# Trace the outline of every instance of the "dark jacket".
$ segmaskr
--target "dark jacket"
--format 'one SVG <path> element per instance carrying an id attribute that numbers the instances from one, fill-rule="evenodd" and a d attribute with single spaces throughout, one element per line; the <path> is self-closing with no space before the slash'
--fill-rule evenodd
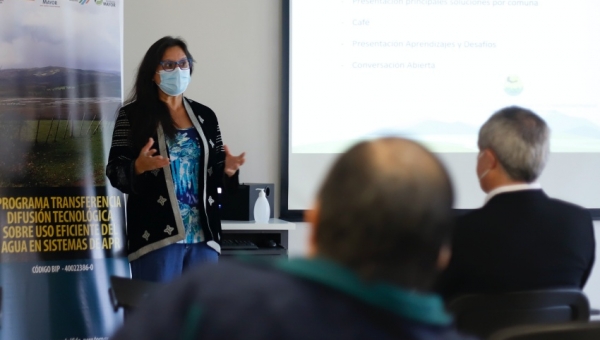
<path id="1" fill-rule="evenodd" d="M 185 231 L 174 189 L 170 166 L 135 175 L 134 164 L 140 150 L 134 149 L 131 139 L 131 120 L 129 116 L 133 103 L 121 108 L 115 124 L 106 173 L 113 187 L 128 195 L 127 206 L 127 247 L 129 260 L 132 261 L 149 252 L 184 239 Z M 202 163 L 199 167 L 199 202 L 197 207 L 200 212 L 201 225 L 205 240 L 210 247 L 220 253 L 221 228 L 217 188 L 226 185 L 230 189 L 238 183 L 238 172 L 224 184 L 224 172 L 225 154 L 217 118 L 212 109 L 184 97 L 184 105 L 193 124 L 198 131 L 202 141 Z M 161 156 L 168 157 L 166 142 L 161 126 L 153 137 L 155 142 L 152 148 L 158 150 Z"/>
<path id="2" fill-rule="evenodd" d="M 592 220 L 589 211 L 578 206 L 548 197 L 542 190 L 526 190 L 497 194 L 483 207 L 458 218 L 454 235 L 451 261 L 439 284 L 439 289 L 445 298 L 467 293 L 503 292 L 563 287 L 582 288 L 585 284 L 591 271 L 595 256 L 595 244 Z"/>
<path id="3" fill-rule="evenodd" d="M 205 264 L 187 274 L 163 291 L 156 293 L 156 300 L 140 308 L 116 335 L 113 340 L 136 339 L 226 339 L 230 340 L 275 339 L 345 339 L 379 339 L 442 339 L 453 340 L 466 339 L 455 332 L 451 325 L 451 318 L 445 313 L 442 301 L 438 296 L 417 293 L 384 284 L 367 285 L 350 271 L 325 260 L 302 260 L 279 261 L 272 265 L 227 263 L 223 261 L 217 265 Z"/>

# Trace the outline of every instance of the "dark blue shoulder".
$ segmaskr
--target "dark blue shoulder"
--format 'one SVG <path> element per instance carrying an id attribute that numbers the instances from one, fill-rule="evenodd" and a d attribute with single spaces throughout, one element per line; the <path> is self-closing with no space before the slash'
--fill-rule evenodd
<path id="1" fill-rule="evenodd" d="M 592 219 L 591 212 L 587 209 L 583 207 L 573 203 L 554 198 L 549 198 L 549 204 L 550 208 L 554 213 L 559 214 L 565 216 L 569 216 L 573 218 L 586 219 Z"/>
<path id="2" fill-rule="evenodd" d="M 478 221 L 485 216 L 484 206 L 483 208 L 478 208 L 467 211 L 457 216 L 456 219 L 455 227 L 458 228 L 462 227 L 466 225 L 470 225 L 473 222 Z"/>
<path id="3" fill-rule="evenodd" d="M 566 209 L 570 209 L 570 210 L 583 212 L 583 211 L 587 212 L 587 209 L 579 205 L 559 199 L 555 198 L 549 198 L 549 200 L 553 205 L 561 207 Z"/>

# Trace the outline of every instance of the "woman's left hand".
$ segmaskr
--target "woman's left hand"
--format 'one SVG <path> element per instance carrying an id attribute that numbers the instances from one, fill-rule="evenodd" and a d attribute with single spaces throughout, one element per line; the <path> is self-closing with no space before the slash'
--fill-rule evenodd
<path id="1" fill-rule="evenodd" d="M 225 173 L 230 177 L 234 175 L 240 167 L 244 164 L 245 160 L 245 152 L 241 153 L 239 156 L 234 156 L 230 154 L 228 147 L 224 144 L 225 156 L 226 154 L 225 161 Z"/>

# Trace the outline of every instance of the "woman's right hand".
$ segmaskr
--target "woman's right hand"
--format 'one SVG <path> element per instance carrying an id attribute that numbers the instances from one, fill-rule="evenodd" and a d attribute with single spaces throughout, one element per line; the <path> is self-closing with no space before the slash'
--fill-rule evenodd
<path id="1" fill-rule="evenodd" d="M 142 148 L 138 157 L 135 161 L 135 173 L 138 175 L 148 171 L 161 168 L 169 164 L 169 159 L 164 157 L 160 155 L 155 156 L 153 155 L 157 153 L 157 149 L 150 149 L 154 143 L 153 138 L 149 138 L 148 143 Z"/>

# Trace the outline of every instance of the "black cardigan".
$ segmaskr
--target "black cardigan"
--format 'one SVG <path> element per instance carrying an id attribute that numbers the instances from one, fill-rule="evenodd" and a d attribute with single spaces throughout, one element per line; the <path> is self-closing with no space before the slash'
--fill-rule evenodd
<path id="1" fill-rule="evenodd" d="M 113 186 L 128 195 L 127 206 L 127 248 L 129 260 L 132 261 L 149 252 L 177 242 L 184 239 L 185 232 L 174 188 L 170 166 L 136 175 L 134 168 L 135 160 L 141 151 L 134 149 L 131 139 L 131 126 L 130 122 L 131 104 L 121 108 L 116 120 L 106 173 Z M 200 220 L 204 238 L 208 245 L 220 253 L 221 229 L 217 188 L 221 187 L 227 190 L 234 190 L 238 183 L 238 172 L 230 178 L 224 174 L 225 154 L 218 123 L 215 113 L 210 108 L 184 97 L 184 105 L 201 138 L 202 145 L 202 160 L 199 168 L 204 170 L 199 175 L 204 177 L 199 179 L 199 202 L 197 207 L 200 212 Z M 166 141 L 160 125 L 153 137 L 155 142 L 153 146 L 164 157 L 168 157 Z"/>

